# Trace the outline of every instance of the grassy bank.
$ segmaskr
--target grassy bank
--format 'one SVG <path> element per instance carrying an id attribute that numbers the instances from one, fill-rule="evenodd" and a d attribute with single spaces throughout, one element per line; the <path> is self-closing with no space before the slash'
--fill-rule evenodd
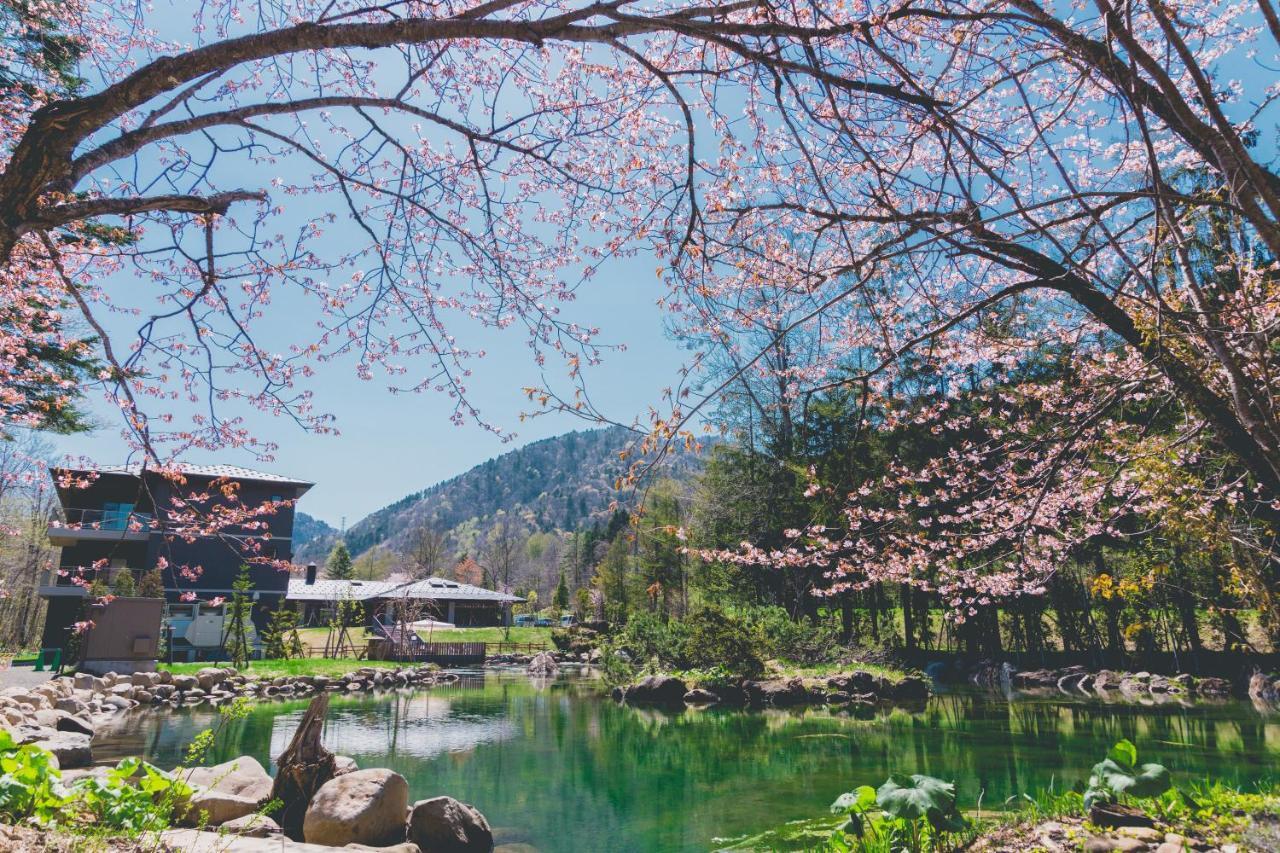
<path id="1" fill-rule="evenodd" d="M 279 659 L 253 660 L 242 672 L 246 675 L 265 677 L 312 675 L 337 676 L 365 667 L 381 667 L 392 668 L 405 665 L 397 662 L 348 659 L 334 660 L 319 657 L 311 658 L 283 660 Z M 193 674 L 203 668 L 213 666 L 228 666 L 230 662 L 215 663 L 206 661 L 189 663 L 159 664 L 157 668 L 177 674 Z"/>
<path id="2" fill-rule="evenodd" d="M 542 643 L 550 647 L 552 628 L 524 627 L 479 627 L 477 628 L 459 628 L 418 632 L 423 639 L 436 642 L 475 642 L 498 643 L 504 642 L 519 643 Z"/>

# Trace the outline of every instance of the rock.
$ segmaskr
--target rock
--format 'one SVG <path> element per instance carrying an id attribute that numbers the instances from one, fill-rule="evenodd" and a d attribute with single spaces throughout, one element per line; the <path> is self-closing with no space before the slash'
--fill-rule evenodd
<path id="1" fill-rule="evenodd" d="M 360 851 L 376 851 L 376 853 L 423 853 L 420 847 L 416 844 L 409 842 L 402 843 L 383 847 L 377 847 L 359 844 L 349 844 L 341 849 Z"/>
<path id="2" fill-rule="evenodd" d="M 221 824 L 220 829 L 230 834 L 246 837 L 261 838 L 279 837 L 282 833 L 280 826 L 271 818 L 264 815 L 250 814 L 233 819 Z"/>
<path id="3" fill-rule="evenodd" d="M 193 689 L 198 686 L 198 681 L 194 676 L 188 675 L 174 675 L 172 679 L 172 684 L 181 692 L 185 692 Z"/>
<path id="4" fill-rule="evenodd" d="M 206 691 L 212 690 L 214 686 L 218 685 L 227 678 L 227 674 L 224 670 L 217 668 L 201 668 L 194 676 L 200 688 Z"/>
<path id="5" fill-rule="evenodd" d="M 925 679 L 918 676 L 906 676 L 892 688 L 892 697 L 899 701 L 922 701 L 928 698 L 930 694 L 930 688 L 928 683 Z"/>
<path id="6" fill-rule="evenodd" d="M 750 682 L 746 686 L 752 705 L 770 705 L 778 707 L 801 705 L 807 703 L 810 698 L 810 692 L 801 679 L 794 678 L 787 680 L 778 679 Z"/>
<path id="7" fill-rule="evenodd" d="M 850 674 L 840 688 L 852 694 L 881 693 L 886 685 L 886 680 L 867 671 L 857 670 Z"/>
<path id="8" fill-rule="evenodd" d="M 257 803 L 265 802 L 271 796 L 273 781 L 257 760 L 251 757 L 245 756 L 210 767 L 198 767 L 187 770 L 184 779 L 187 783 L 202 788 L 242 797 Z"/>
<path id="9" fill-rule="evenodd" d="M 1103 694 L 1109 690 L 1117 689 L 1119 684 L 1119 679 L 1116 673 L 1109 670 L 1101 670 L 1095 675 L 1093 683 L 1093 689 L 1096 693 Z"/>
<path id="10" fill-rule="evenodd" d="M 55 710 L 63 711 L 71 715 L 82 714 L 87 714 L 89 711 L 88 703 L 76 697 L 62 697 L 55 704 Z"/>
<path id="11" fill-rule="evenodd" d="M 683 704 L 684 696 L 688 691 L 686 684 L 681 679 L 667 675 L 650 675 L 627 688 L 624 695 L 625 701 L 631 704 L 649 704 L 675 706 Z"/>
<path id="12" fill-rule="evenodd" d="M 354 771 L 327 781 L 316 793 L 306 811 L 303 827 L 304 838 L 309 843 L 341 846 L 352 843 L 380 846 L 396 844 L 404 840 L 406 811 L 408 807 L 408 788 L 406 779 L 387 769 L 368 769 Z"/>
<path id="13" fill-rule="evenodd" d="M 1116 835 L 1126 837 L 1135 838 L 1146 843 L 1162 843 L 1165 839 L 1165 834 L 1153 827 L 1137 826 L 1125 826 L 1116 830 Z"/>
<path id="14" fill-rule="evenodd" d="M 56 725 L 57 731 L 85 735 L 91 738 L 95 735 L 95 728 L 85 715 L 74 715 L 63 712 Z"/>
<path id="15" fill-rule="evenodd" d="M 334 759 L 336 768 L 335 776 L 342 776 L 354 772 L 359 769 L 357 762 L 351 757 L 339 755 L 335 755 Z"/>
<path id="16" fill-rule="evenodd" d="M 182 824 L 189 826 L 209 825 L 215 827 L 236 819 L 254 816 L 260 804 L 258 799 L 218 790 L 197 790 L 190 799 L 182 818 Z"/>
<path id="17" fill-rule="evenodd" d="M 80 733 L 55 731 L 51 737 L 35 741 L 35 745 L 53 754 L 57 760 L 60 768 L 71 769 L 89 766 L 92 762 L 91 741 L 90 736 Z"/>
<path id="18" fill-rule="evenodd" d="M 719 701 L 719 697 L 714 693 L 708 690 L 700 688 L 696 688 L 688 691 L 683 697 L 683 701 L 689 704 L 712 704 Z"/>
<path id="19" fill-rule="evenodd" d="M 131 684 L 137 687 L 149 688 L 159 683 L 159 675 L 155 672 L 136 672 L 131 674 L 130 678 Z"/>
<path id="20" fill-rule="evenodd" d="M 1227 679 L 1214 677 L 1199 678 L 1194 683 L 1194 689 L 1199 695 L 1209 697 L 1226 697 L 1231 695 L 1233 691 L 1231 682 Z"/>
<path id="21" fill-rule="evenodd" d="M 1114 803 L 1096 803 L 1089 809 L 1089 820 L 1097 826 L 1105 828 L 1132 827 L 1150 827 L 1154 825 L 1154 821 L 1139 809 Z"/>
<path id="22" fill-rule="evenodd" d="M 1084 848 L 1085 853 L 1111 853 L 1116 850 L 1120 853 L 1143 853 L 1150 849 L 1147 844 L 1134 838 L 1103 836 L 1090 837 L 1085 843 Z"/>
<path id="23" fill-rule="evenodd" d="M 559 668 L 555 658 L 550 652 L 541 652 L 534 657 L 530 662 L 527 668 L 527 672 L 531 675 L 546 676 L 553 676 L 557 674 Z"/>
<path id="24" fill-rule="evenodd" d="M 415 802 L 408 823 L 408 839 L 429 853 L 488 853 L 494 849 L 493 834 L 484 816 L 474 807 L 446 796 Z"/>
<path id="25" fill-rule="evenodd" d="M 1163 842 L 1155 848 L 1155 853 L 1185 853 L 1186 848 L 1181 843 L 1167 842 Z"/>

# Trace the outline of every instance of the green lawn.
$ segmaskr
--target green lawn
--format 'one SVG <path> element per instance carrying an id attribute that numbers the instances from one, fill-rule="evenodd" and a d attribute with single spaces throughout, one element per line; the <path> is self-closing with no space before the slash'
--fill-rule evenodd
<path id="1" fill-rule="evenodd" d="M 245 675 L 263 677 L 275 677 L 283 675 L 315 675 L 336 676 L 365 667 L 399 667 L 405 664 L 388 661 L 367 661 L 350 659 L 334 660 L 323 658 L 308 658 L 288 660 L 265 660 L 253 661 L 241 672 Z M 166 669 L 176 674 L 193 674 L 202 668 L 214 666 L 228 666 L 228 663 L 196 662 L 190 663 L 159 664 L 158 669 Z"/>
<path id="2" fill-rule="evenodd" d="M 484 628 L 459 628 L 433 631 L 429 634 L 425 631 L 419 631 L 419 635 L 425 639 L 435 642 L 485 642 L 544 643 L 550 649 L 552 628 L 522 627 L 503 628 L 498 626 Z"/>

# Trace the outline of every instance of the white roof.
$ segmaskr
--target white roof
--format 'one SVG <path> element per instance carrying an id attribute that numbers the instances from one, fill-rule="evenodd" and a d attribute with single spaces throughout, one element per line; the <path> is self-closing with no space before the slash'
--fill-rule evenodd
<path id="1" fill-rule="evenodd" d="M 414 599 L 488 601 L 496 603 L 514 603 L 524 601 L 520 597 L 442 578 L 433 578 L 405 583 L 395 583 L 383 581 L 372 581 L 318 580 L 308 586 L 304 578 L 290 578 L 286 599 L 301 601 L 324 601 L 408 598 Z"/>

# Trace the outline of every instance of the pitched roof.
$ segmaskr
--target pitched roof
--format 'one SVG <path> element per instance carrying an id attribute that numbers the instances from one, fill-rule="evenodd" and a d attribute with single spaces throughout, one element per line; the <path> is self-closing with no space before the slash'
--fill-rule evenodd
<path id="1" fill-rule="evenodd" d="M 367 599 L 380 597 L 388 590 L 394 588 L 396 584 L 380 581 L 371 581 L 319 579 L 309 586 L 303 578 L 290 578 L 286 596 L 287 600 L 310 601 L 334 601 L 343 600 L 362 601 Z"/>
<path id="2" fill-rule="evenodd" d="M 303 578 L 290 578 L 286 596 L 287 600 L 306 601 L 327 601 L 348 600 L 361 601 L 378 598 L 404 598 L 417 599 L 486 601 L 505 604 L 524 601 L 520 597 L 442 578 L 433 578 L 405 583 L 395 583 L 380 581 L 317 580 L 314 584 L 308 585 Z"/>
<path id="3" fill-rule="evenodd" d="M 273 473 L 258 471 L 238 466 L 225 464 L 203 465 L 184 463 L 174 463 L 170 466 L 184 475 L 226 479 L 284 483 L 308 487 L 315 485 L 312 482 Z M 78 473 L 119 474 L 131 476 L 139 476 L 142 470 L 141 464 L 136 463 L 125 466 L 105 466 L 94 468 L 65 468 L 55 465 L 51 470 L 70 470 Z"/>

